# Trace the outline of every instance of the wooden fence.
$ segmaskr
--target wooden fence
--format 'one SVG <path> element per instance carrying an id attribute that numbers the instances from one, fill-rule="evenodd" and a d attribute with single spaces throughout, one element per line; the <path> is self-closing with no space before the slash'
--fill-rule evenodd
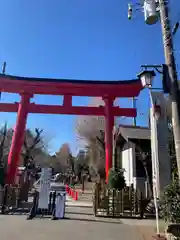
<path id="1" fill-rule="evenodd" d="M 124 189 L 120 191 L 118 191 L 114 189 L 109 189 L 106 187 L 101 187 L 101 185 L 97 183 L 94 187 L 93 195 L 93 199 L 94 215 L 100 217 L 98 216 L 109 217 L 143 217 L 145 209 L 147 205 L 150 200 L 148 199 L 143 199 L 142 194 L 134 190 L 133 186 Z"/>
<path id="2" fill-rule="evenodd" d="M 4 214 L 4 213 L 9 211 L 9 210 L 13 212 L 16 209 L 21 208 L 23 211 L 23 207 L 25 209 L 29 207 L 28 200 L 28 192 L 25 186 L 15 185 L 6 185 L 0 188 L 0 205 L 1 213 Z"/>

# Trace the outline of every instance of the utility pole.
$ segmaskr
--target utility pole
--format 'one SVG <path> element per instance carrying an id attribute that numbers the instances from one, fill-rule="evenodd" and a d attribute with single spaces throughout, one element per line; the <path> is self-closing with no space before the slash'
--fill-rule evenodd
<path id="1" fill-rule="evenodd" d="M 172 122 L 174 138 L 176 155 L 176 156 L 178 171 L 179 181 L 180 179 L 180 100 L 178 82 L 176 68 L 174 53 L 173 48 L 173 42 L 171 30 L 169 17 L 168 0 L 159 0 L 160 15 L 162 30 L 164 47 L 165 57 L 165 61 L 168 68 L 169 75 L 171 87 L 171 93 Z"/>

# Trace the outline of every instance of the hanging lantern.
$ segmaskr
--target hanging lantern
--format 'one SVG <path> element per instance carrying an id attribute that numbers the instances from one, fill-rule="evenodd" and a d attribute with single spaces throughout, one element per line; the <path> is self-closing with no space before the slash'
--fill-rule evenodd
<path id="1" fill-rule="evenodd" d="M 153 107 L 153 114 L 156 120 L 159 120 L 160 116 L 161 118 L 162 113 L 160 103 L 161 102 L 157 99 L 154 104 Z"/>
<path id="2" fill-rule="evenodd" d="M 130 4 L 128 4 L 128 19 L 131 20 L 132 18 L 132 5 Z"/>
<path id="3" fill-rule="evenodd" d="M 141 82 L 143 87 L 145 87 L 150 88 L 152 85 L 153 80 L 156 75 L 154 71 L 153 70 L 149 71 L 150 70 L 145 70 L 141 72 L 136 76 L 141 80 Z"/>
<path id="4" fill-rule="evenodd" d="M 156 4 L 155 0 L 145 0 L 144 3 L 144 15 L 146 24 L 151 25 L 156 24 L 158 20 L 158 15 L 156 9 Z"/>

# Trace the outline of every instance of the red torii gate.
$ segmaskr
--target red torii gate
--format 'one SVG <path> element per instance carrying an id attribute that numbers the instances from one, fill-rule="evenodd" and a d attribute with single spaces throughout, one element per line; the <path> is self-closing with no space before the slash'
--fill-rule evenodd
<path id="1" fill-rule="evenodd" d="M 10 150 L 8 158 L 8 166 L 7 183 L 12 184 L 14 180 L 24 138 L 24 135 L 28 113 L 57 114 L 93 115 L 100 116 L 105 116 L 106 124 L 105 132 L 106 166 L 106 179 L 108 182 L 108 174 L 109 170 L 112 166 L 112 135 L 114 123 L 114 117 L 117 116 L 136 117 L 136 109 L 132 108 L 121 108 L 113 105 L 115 98 L 122 97 L 137 97 L 142 89 L 142 85 L 140 80 L 120 81 L 89 81 L 77 80 L 55 79 L 19 77 L 0 74 L 0 92 L 17 93 L 22 97 L 19 103 L 0 103 L 0 112 L 17 112 L 17 119 L 14 131 Z M 60 95 L 64 95 L 63 105 L 43 105 L 31 103 L 29 99 L 33 98 L 33 94 Z M 86 106 L 72 106 L 72 97 L 74 96 L 102 97 L 105 103 L 105 106 L 94 107 Z"/>

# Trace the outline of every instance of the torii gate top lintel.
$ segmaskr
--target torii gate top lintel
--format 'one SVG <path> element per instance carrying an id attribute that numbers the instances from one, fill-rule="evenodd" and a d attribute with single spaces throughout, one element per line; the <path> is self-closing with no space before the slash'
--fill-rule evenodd
<path id="1" fill-rule="evenodd" d="M 9 75 L 0 74 L 0 91 L 4 92 L 15 93 L 20 93 L 24 92 L 32 94 L 60 95 L 82 96 L 102 97 L 107 96 L 113 96 L 114 98 L 123 97 L 133 97 L 138 96 L 143 87 L 139 79 L 132 80 L 118 81 L 107 81 L 81 80 L 61 79 L 41 78 L 37 78 L 21 77 Z"/>

